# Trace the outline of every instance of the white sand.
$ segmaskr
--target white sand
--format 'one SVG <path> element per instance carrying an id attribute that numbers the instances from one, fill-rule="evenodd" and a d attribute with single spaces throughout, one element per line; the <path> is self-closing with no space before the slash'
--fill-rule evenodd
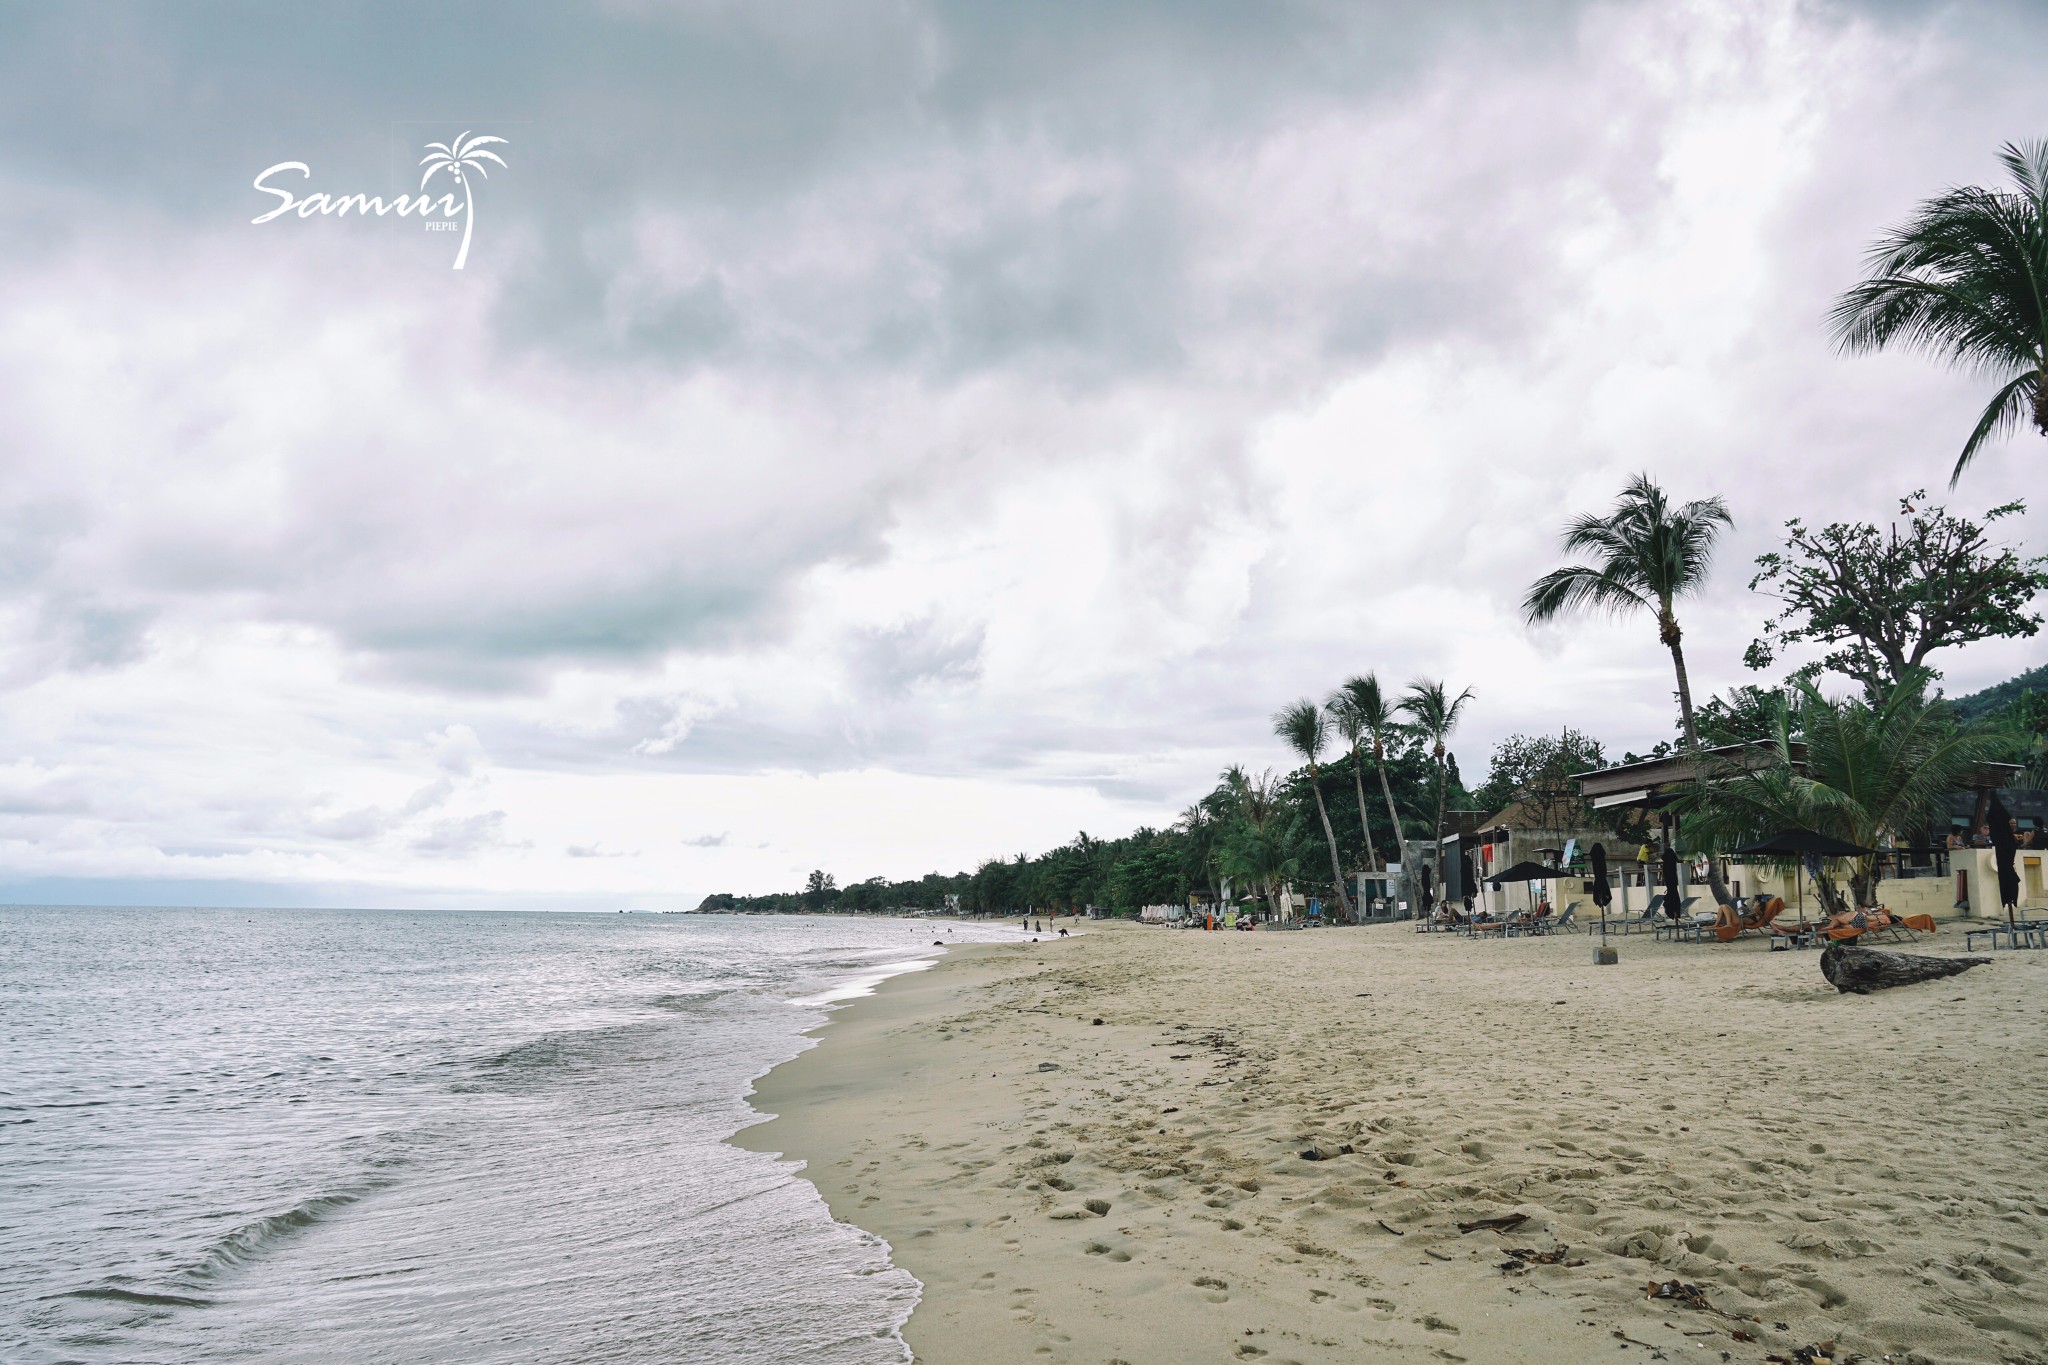
<path id="1" fill-rule="evenodd" d="M 2007 953 L 1964 976 L 1867 997 L 1839 996 L 1820 979 L 1816 953 L 1619 940 L 1621 965 L 1595 968 L 1586 937 L 1477 943 L 1398 927 L 1244 935 L 1117 927 L 1066 941 L 958 950 L 932 972 L 899 978 L 834 1017 L 821 1046 L 763 1079 L 755 1103 L 778 1117 L 742 1140 L 802 1160 L 837 1216 L 880 1234 L 927 1291 L 905 1334 L 921 1362 L 983 1362 L 1402 1361 L 1767 1360 L 1837 1340 L 1836 1360 L 2048 1362 L 2048 954 Z M 1696 1283 L 1710 1309 L 1646 1297 L 1649 1282 Z M 1525 1213 L 1513 1232 L 1458 1232 L 1458 1221 Z M 1564 1246 L 1561 1262 L 1521 1268 L 1507 1253 Z M 1960 948 L 1952 926 L 1932 943 Z"/>

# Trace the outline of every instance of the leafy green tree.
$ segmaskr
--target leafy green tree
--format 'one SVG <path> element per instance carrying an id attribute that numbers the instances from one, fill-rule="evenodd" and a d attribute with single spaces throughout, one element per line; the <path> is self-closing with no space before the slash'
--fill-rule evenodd
<path id="1" fill-rule="evenodd" d="M 1292 849 L 1296 824 L 1289 803 L 1284 800 L 1279 782 L 1270 771 L 1253 777 L 1234 766 L 1224 774 L 1224 782 L 1234 799 L 1235 811 L 1219 851 L 1219 863 L 1225 874 L 1259 890 L 1276 910 L 1284 884 L 1297 874 L 1299 863 Z"/>
<path id="2" fill-rule="evenodd" d="M 837 890 L 833 876 L 820 870 L 814 870 L 808 875 L 802 897 L 805 908 L 815 911 L 821 910 L 837 897 Z"/>
<path id="3" fill-rule="evenodd" d="M 1411 684 L 1398 709 L 1412 717 L 1414 727 L 1429 744 L 1431 757 L 1436 769 L 1436 794 L 1433 844 L 1430 853 L 1431 864 L 1436 870 L 1439 886 L 1442 882 L 1441 854 L 1449 768 L 1447 761 L 1448 739 L 1460 719 L 1464 707 L 1475 695 L 1469 687 L 1454 698 L 1449 696 L 1446 685 L 1440 681 L 1419 679 Z"/>
<path id="4" fill-rule="evenodd" d="M 2012 188 L 1961 187 L 1922 202 L 1906 222 L 1882 236 L 1869 252 L 1870 274 L 1838 299 L 1830 317 L 1838 344 L 1849 353 L 1879 351 L 1895 343 L 1929 352 L 1955 365 L 1984 373 L 2001 382 L 1964 445 L 1952 473 L 1951 488 L 1987 440 L 2017 428 L 2028 417 L 2039 433 L 2048 436 L 2048 141 L 2004 145 L 1999 157 L 2012 179 Z"/>
<path id="5" fill-rule="evenodd" d="M 1344 885 L 1345 880 L 1336 839 L 1322 791 L 1319 759 L 1329 740 L 1329 723 L 1321 708 L 1312 700 L 1305 698 L 1279 711 L 1273 718 L 1274 732 L 1305 760 L 1316 807 L 1327 842 L 1334 886 L 1345 919 L 1352 918 L 1352 904 Z"/>
<path id="6" fill-rule="evenodd" d="M 1837 523 L 1813 531 L 1796 519 L 1787 522 L 1787 549 L 1761 555 L 1750 589 L 1772 594 L 1783 606 L 1744 655 L 1751 669 L 1768 668 L 1785 647 L 1811 642 L 1835 647 L 1810 668 L 1839 673 L 1861 683 L 1871 697 L 1884 694 L 1938 650 L 1990 638 L 2023 638 L 2035 635 L 2043 619 L 2026 608 L 2048 584 L 2047 558 L 2023 559 L 2014 548 L 1991 546 L 1985 525 L 2024 511 L 2024 502 L 2011 502 L 1987 511 L 1982 525 L 1926 505 L 1924 489 L 1899 503 L 1905 526 Z"/>
<path id="7" fill-rule="evenodd" d="M 1767 741 L 1775 734 L 1779 710 L 1785 706 L 1784 693 L 1756 686 L 1739 686 L 1711 698 L 1698 708 L 1697 721 L 1702 742 L 1708 746 L 1722 746 Z M 1796 704 L 1791 711 L 1794 739 L 1799 737 Z"/>
<path id="8" fill-rule="evenodd" d="M 1812 830 L 1874 850 L 1886 832 L 1904 838 L 1920 837 L 1936 817 L 1943 797 L 1963 785 L 1981 764 L 2006 759 L 2016 738 L 2004 724 L 1960 721 L 1951 705 L 1927 696 L 1928 673 L 1918 669 L 1876 698 L 1829 699 L 1808 678 L 1796 681 L 1797 709 L 1805 736 L 1803 753 L 1793 750 L 1792 709 L 1777 699 L 1772 761 L 1762 765 L 1714 764 L 1690 802 L 1684 826 L 1709 847 L 1736 847 L 1788 828 Z M 1872 905 L 1879 869 L 1874 855 L 1851 860 L 1851 892 L 1857 906 Z M 1825 878 L 1816 884 L 1829 910 L 1842 908 L 1839 892 Z"/>
<path id="9" fill-rule="evenodd" d="M 1573 775 L 1608 766 L 1600 741 L 1568 726 L 1555 736 L 1512 735 L 1498 744 L 1491 758 L 1488 781 L 1473 794 L 1485 810 L 1499 811 L 1520 803 L 1529 819 L 1530 827 L 1563 831 L 1590 827 L 1594 819 L 1591 807 L 1581 794 Z"/>

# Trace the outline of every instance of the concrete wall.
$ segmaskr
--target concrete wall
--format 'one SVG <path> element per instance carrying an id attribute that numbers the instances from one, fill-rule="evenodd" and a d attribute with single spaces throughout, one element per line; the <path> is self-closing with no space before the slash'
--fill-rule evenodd
<path id="1" fill-rule="evenodd" d="M 1986 919 L 2003 919 L 2004 913 L 1998 902 L 1995 853 L 1991 850 L 1967 849 L 1950 852 L 1950 873 L 1942 877 L 1887 879 L 1879 884 L 1877 899 L 1896 914 L 1929 914 L 1944 917 L 1958 915 Z M 2016 857 L 2021 879 L 2021 908 L 2033 911 L 2048 911 L 2048 850 L 2022 850 Z M 1797 905 L 1792 871 L 1778 873 L 1762 866 L 1737 864 L 1731 867 L 1731 882 L 1739 882 L 1744 895 L 1765 892 L 1784 897 L 1789 909 Z M 1958 873 L 1963 874 L 1968 904 L 1958 907 L 1956 892 Z M 1817 913 L 1817 900 L 1810 885 L 1806 889 L 1808 913 Z"/>

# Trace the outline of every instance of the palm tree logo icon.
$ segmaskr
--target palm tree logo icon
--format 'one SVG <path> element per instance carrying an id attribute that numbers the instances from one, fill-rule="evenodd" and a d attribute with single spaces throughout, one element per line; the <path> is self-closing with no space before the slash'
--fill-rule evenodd
<path id="1" fill-rule="evenodd" d="M 427 167 L 420 184 L 423 191 L 434 176 L 445 170 L 463 190 L 465 221 L 461 245 L 453 267 L 456 271 L 464 268 L 474 222 L 472 194 L 468 170 L 489 179 L 484 161 L 494 162 L 504 169 L 507 163 L 490 150 L 480 150 L 487 144 L 507 144 L 507 139 L 491 136 L 472 136 L 466 131 L 451 144 L 433 143 L 426 144 L 430 154 L 419 163 Z"/>

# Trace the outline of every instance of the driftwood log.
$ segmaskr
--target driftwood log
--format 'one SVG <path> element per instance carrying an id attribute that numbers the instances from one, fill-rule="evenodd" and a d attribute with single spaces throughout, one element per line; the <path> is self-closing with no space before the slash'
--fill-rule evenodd
<path id="1" fill-rule="evenodd" d="M 1820 965 L 1823 976 L 1842 993 L 1868 994 L 1873 991 L 1949 977 L 1990 961 L 1987 957 L 1934 956 L 1876 951 L 1837 942 L 1829 945 L 1821 954 Z"/>

